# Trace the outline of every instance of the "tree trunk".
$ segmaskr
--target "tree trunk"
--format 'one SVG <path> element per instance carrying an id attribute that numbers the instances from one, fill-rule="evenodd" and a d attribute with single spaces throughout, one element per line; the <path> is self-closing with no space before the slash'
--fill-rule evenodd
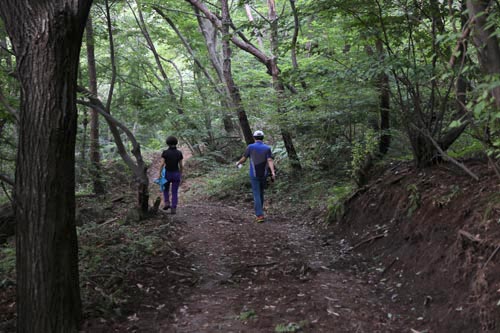
<path id="1" fill-rule="evenodd" d="M 240 92 L 233 79 L 231 65 L 231 50 L 229 38 L 229 28 L 231 23 L 229 15 L 229 10 L 227 0 L 221 0 L 222 12 L 222 37 L 223 59 L 223 74 L 225 82 L 231 97 L 232 105 L 236 110 L 241 128 L 247 145 L 254 143 L 254 141 L 246 113 L 243 107 Z"/>
<path id="2" fill-rule="evenodd" d="M 412 128 L 408 132 L 410 135 L 410 141 L 412 148 L 414 158 L 415 166 L 418 168 L 423 168 L 428 167 L 434 164 L 442 159 L 437 149 L 429 138 L 424 135 L 423 133 L 416 129 Z"/>
<path id="3" fill-rule="evenodd" d="M 17 74 L 21 88 L 20 122 L 19 127 L 19 147 L 17 156 L 15 193 L 16 201 L 15 211 L 17 223 L 16 245 L 17 263 L 17 332 L 77 332 L 81 319 L 81 303 L 79 287 L 77 238 L 75 223 L 75 145 L 77 128 L 76 85 L 79 54 L 85 23 L 92 0 L 60 0 L 56 2 L 19 0 L 3 0 L 0 4 L 0 13 L 13 43 L 17 59 Z"/>
<path id="4" fill-rule="evenodd" d="M 219 81 L 214 80 L 203 64 L 197 57 L 194 51 L 189 44 L 187 40 L 169 17 L 165 13 L 159 6 L 153 6 L 153 9 L 165 19 L 170 26 L 176 33 L 181 40 L 189 54 L 190 54 L 195 64 L 211 84 L 219 97 L 223 108 L 223 120 L 224 128 L 229 135 L 230 135 L 236 131 L 235 127 L 229 112 L 230 107 L 229 102 L 229 93 L 226 88 L 220 88 L 223 75 L 219 76 Z M 198 17 L 198 22 L 208 45 L 205 27 L 202 24 L 202 18 Z M 212 57 L 212 52 L 208 52 L 211 59 Z M 211 64 L 215 64 L 213 60 Z M 208 22 L 210 26 L 212 24 Z M 216 32 L 214 28 L 214 32 Z"/>
<path id="5" fill-rule="evenodd" d="M 380 124 L 379 130 L 380 130 L 379 152 L 382 154 L 386 154 L 390 146 L 390 142 L 391 138 L 389 131 L 390 127 L 390 92 L 389 79 L 388 75 L 383 72 L 379 75 L 378 83 L 379 85 L 379 102 Z M 376 47 L 379 58 L 382 60 L 384 56 L 383 44 L 381 40 L 377 39 L 376 43 Z"/>
<path id="6" fill-rule="evenodd" d="M 92 108 L 90 110 L 90 156 L 91 168 L 90 173 L 92 178 L 94 193 L 99 195 L 104 193 L 104 186 L 101 177 L 100 150 L 99 143 L 99 122 L 98 111 Z M 94 45 L 94 39 L 92 19 L 89 17 L 86 27 L 86 36 L 87 56 L 89 80 L 89 89 L 91 93 L 97 96 L 97 78 Z"/>
<path id="7" fill-rule="evenodd" d="M 138 195 L 139 211 L 141 214 L 141 219 L 144 219 L 149 210 L 149 188 L 148 184 L 140 183 L 138 185 Z M 145 172 L 147 172 L 147 169 L 145 169 Z"/>
<path id="8" fill-rule="evenodd" d="M 203 35 L 207 49 L 210 62 L 211 62 L 213 67 L 217 74 L 219 84 L 224 87 L 224 93 L 220 95 L 220 103 L 223 110 L 222 112 L 223 116 L 223 123 L 225 131 L 229 134 L 233 133 L 236 130 L 229 110 L 232 110 L 231 95 L 225 81 L 222 66 L 220 59 L 220 54 L 218 51 L 218 37 L 217 39 L 218 32 L 216 28 L 209 20 L 204 18 L 200 15 L 198 15 L 199 11 L 197 7 L 193 7 L 196 14 L 198 25 Z"/>
<path id="9" fill-rule="evenodd" d="M 482 71 L 487 74 L 494 75 L 500 74 L 500 48 L 499 41 L 495 33 L 497 26 L 489 23 L 489 12 L 487 11 L 490 1 L 482 0 L 467 0 L 467 7 L 469 14 L 471 20 L 475 23 L 474 27 L 473 40 L 478 52 L 478 57 Z M 500 109 L 500 87 L 497 86 L 491 90 L 491 95 L 493 96 L 496 107 Z"/>
<path id="10" fill-rule="evenodd" d="M 294 146 L 292 136 L 290 132 L 281 125 L 280 128 L 282 137 L 291 165 L 294 170 L 301 170 L 301 165 L 300 160 Z M 280 114 L 284 113 L 283 106 L 282 108 L 281 104 L 284 100 L 285 93 L 285 89 L 283 84 L 280 79 L 279 74 L 279 69 L 276 63 L 275 59 L 271 62 L 270 67 L 272 75 L 273 85 L 277 95 L 278 111 L 279 115 Z"/>
<path id="11" fill-rule="evenodd" d="M 267 66 L 271 74 L 273 83 L 274 90 L 276 91 L 278 107 L 278 113 L 282 114 L 286 112 L 283 107 L 283 103 L 285 99 L 285 88 L 280 76 L 280 73 L 277 61 L 278 61 L 278 20 L 274 0 L 267 0 L 270 25 L 271 26 L 270 33 L 271 31 L 270 38 L 272 58 L 268 61 Z M 300 170 L 301 168 L 300 160 L 294 146 L 291 133 L 281 124 L 281 132 L 284 143 L 291 165 L 294 170 Z"/>
<path id="12" fill-rule="evenodd" d="M 229 35 L 232 42 L 239 48 L 251 54 L 260 62 L 265 65 L 270 75 L 274 75 L 273 84 L 277 93 L 277 98 L 279 103 L 283 102 L 284 94 L 280 94 L 279 88 L 284 92 L 284 86 L 280 79 L 279 70 L 275 56 L 269 57 L 261 50 L 258 49 L 245 38 L 241 32 L 236 32 Z M 282 134 L 287 152 L 288 156 L 291 160 L 291 164 L 294 169 L 300 169 L 300 162 L 294 148 L 291 134 L 286 129 L 282 129 Z M 203 3 L 198 0 L 185 0 L 202 12 L 218 29 L 222 30 L 222 26 L 224 25 L 219 18 L 206 8 Z M 268 0 L 270 11 L 271 32 L 274 36 L 271 40 L 273 50 L 277 50 L 277 22 L 274 1 Z M 221 3 L 227 7 L 227 0 L 221 0 Z M 285 112 L 283 108 L 278 107 L 278 112 L 283 113 Z M 230 20 L 226 20 L 229 25 L 231 24 Z"/>
<path id="13" fill-rule="evenodd" d="M 78 87 L 78 91 L 86 95 L 90 102 L 86 102 L 82 100 L 77 100 L 78 103 L 97 110 L 105 119 L 113 136 L 116 145 L 117 151 L 123 160 L 134 174 L 136 182 L 142 185 L 138 185 L 139 192 L 138 197 L 143 198 L 149 185 L 149 180 L 147 176 L 147 167 L 143 159 L 140 146 L 132 132 L 109 113 L 103 103 L 89 91 L 81 87 Z M 128 153 L 128 151 L 120 134 L 119 129 L 123 131 L 133 148 L 130 150 L 136 161 L 135 163 L 132 158 Z M 147 213 L 147 211 L 144 207 L 144 201 L 141 199 L 138 200 L 138 209 L 144 209 L 143 213 Z"/>

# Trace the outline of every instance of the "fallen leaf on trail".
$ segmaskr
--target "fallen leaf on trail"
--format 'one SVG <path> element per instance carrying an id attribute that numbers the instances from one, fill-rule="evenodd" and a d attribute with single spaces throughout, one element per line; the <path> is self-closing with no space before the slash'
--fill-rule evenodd
<path id="1" fill-rule="evenodd" d="M 339 313 L 336 312 L 329 308 L 327 310 L 328 315 L 329 314 L 331 314 L 339 317 L 340 316 Z"/>
<path id="2" fill-rule="evenodd" d="M 139 318 L 135 312 L 132 316 L 128 316 L 127 319 L 130 321 L 138 321 L 139 319 Z"/>

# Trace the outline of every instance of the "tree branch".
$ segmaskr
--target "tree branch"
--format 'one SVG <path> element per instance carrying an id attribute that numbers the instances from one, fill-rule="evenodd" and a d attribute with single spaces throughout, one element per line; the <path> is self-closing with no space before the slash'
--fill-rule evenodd
<path id="1" fill-rule="evenodd" d="M 447 154 L 446 153 L 428 132 L 423 130 L 419 128 L 413 124 L 411 124 L 412 127 L 421 133 L 428 138 L 438 151 L 441 156 L 442 156 L 444 160 L 451 162 L 463 170 L 469 175 L 473 178 L 478 181 L 479 177 L 470 170 L 462 163 L 451 157 Z"/>
<path id="2" fill-rule="evenodd" d="M 231 41 L 237 46 L 241 49 L 249 53 L 254 56 L 257 60 L 265 65 L 269 68 L 269 63 L 272 59 L 265 54 L 250 43 L 238 38 L 234 35 L 231 35 Z M 218 30 L 222 30 L 222 24 L 221 20 L 208 9 L 201 1 L 197 0 L 185 0 L 195 7 L 200 11 L 205 14 L 205 17 L 211 21 Z"/>
<path id="3" fill-rule="evenodd" d="M 115 86 L 117 72 L 116 67 L 115 55 L 114 40 L 112 30 L 112 25 L 110 12 L 110 8 L 108 0 L 106 0 L 105 4 L 106 8 L 106 17 L 107 25 L 109 40 L 109 45 L 110 57 L 112 69 L 112 73 L 109 91 L 108 92 L 108 96 L 105 109 L 109 114 L 110 112 L 112 99 L 114 91 L 114 84 Z"/>
<path id="4" fill-rule="evenodd" d="M 15 185 L 15 181 L 11 178 L 8 176 L 4 174 L 0 174 L 0 181 L 6 183 L 11 186 L 13 186 Z"/>
<path id="5" fill-rule="evenodd" d="M 204 75 L 207 79 L 214 87 L 218 94 L 223 95 L 224 93 L 218 86 L 213 79 L 206 69 L 201 63 L 199 59 L 196 57 L 194 52 L 190 45 L 171 19 L 157 6 L 151 7 L 161 16 L 165 19 L 170 26 L 176 33 L 195 63 L 202 71 Z"/>
<path id="6" fill-rule="evenodd" d="M 124 161 L 135 174 L 139 182 L 144 182 L 145 180 L 141 176 L 140 170 L 145 167 L 140 150 L 140 145 L 136 140 L 132 132 L 124 125 L 110 114 L 105 108 L 104 104 L 87 89 L 79 86 L 77 91 L 83 94 L 88 98 L 90 102 L 82 100 L 77 100 L 77 103 L 89 107 L 93 108 L 106 119 L 120 155 Z M 120 135 L 118 131 L 118 127 L 122 130 L 130 141 L 133 147 L 132 152 L 137 162 L 136 164 L 127 152 Z"/>

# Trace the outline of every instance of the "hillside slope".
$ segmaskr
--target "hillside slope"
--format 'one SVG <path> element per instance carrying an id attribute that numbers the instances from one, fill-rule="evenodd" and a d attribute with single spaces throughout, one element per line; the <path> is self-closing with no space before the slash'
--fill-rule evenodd
<path id="1" fill-rule="evenodd" d="M 432 332 L 460 332 L 499 331 L 500 309 L 498 305 L 500 298 L 500 237 L 500 202 L 499 179 L 482 162 L 468 162 L 468 166 L 481 180 L 476 181 L 451 165 L 442 165 L 426 170 L 417 170 L 406 164 L 395 165 L 352 196 L 346 204 L 344 216 L 332 227 L 333 237 L 346 238 L 352 245 L 353 251 L 358 253 L 358 262 L 344 262 L 349 266 L 365 271 L 372 276 L 373 280 L 385 284 L 394 302 L 411 309 L 423 323 L 427 322 Z"/>

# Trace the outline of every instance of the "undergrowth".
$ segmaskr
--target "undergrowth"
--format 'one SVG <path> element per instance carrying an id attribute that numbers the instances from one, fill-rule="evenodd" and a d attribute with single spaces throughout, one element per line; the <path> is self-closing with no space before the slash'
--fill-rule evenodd
<path id="1" fill-rule="evenodd" d="M 15 258 L 15 248 L 13 242 L 8 242 L 1 246 L 0 247 L 0 287 L 1 287 L 15 280 L 15 265 L 16 267 Z"/>
<path id="2" fill-rule="evenodd" d="M 157 235 L 164 235 L 169 225 L 163 225 L 150 229 L 140 225 L 124 225 L 120 223 L 109 225 L 104 225 L 89 223 L 78 229 L 80 245 L 79 250 L 80 273 L 83 298 L 91 302 L 87 311 L 101 314 L 111 311 L 116 314 L 120 315 L 120 305 L 127 302 L 123 288 L 123 284 L 129 274 L 137 269 L 150 257 L 158 252 L 166 245 L 164 240 Z"/>
<path id="3" fill-rule="evenodd" d="M 343 199 L 350 194 L 353 188 L 348 180 L 328 172 L 315 169 L 304 169 L 298 174 L 281 165 L 277 165 L 277 172 L 276 181 L 272 182 L 268 179 L 268 185 L 265 194 L 266 205 L 275 211 L 285 212 L 291 215 L 295 213 L 301 214 L 305 211 L 313 210 L 326 211 L 332 210 L 338 201 L 339 206 Z M 191 188 L 189 196 L 205 196 L 211 199 L 222 201 L 226 200 L 233 201 L 252 201 L 252 196 L 247 163 L 243 168 L 239 169 L 232 165 L 218 166 L 196 180 L 197 186 Z"/>

